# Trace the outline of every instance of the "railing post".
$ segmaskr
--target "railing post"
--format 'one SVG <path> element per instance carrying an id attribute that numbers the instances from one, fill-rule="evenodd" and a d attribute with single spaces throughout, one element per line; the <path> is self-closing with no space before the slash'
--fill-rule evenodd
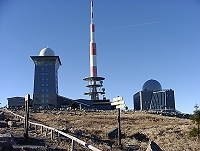
<path id="1" fill-rule="evenodd" d="M 53 140 L 53 129 L 51 129 L 51 140 Z"/>
<path id="2" fill-rule="evenodd" d="M 37 125 L 35 123 L 35 131 L 37 131 Z"/>
<path id="3" fill-rule="evenodd" d="M 74 151 L 74 140 L 72 138 L 71 147 L 71 151 Z"/>
<path id="4" fill-rule="evenodd" d="M 47 137 L 48 132 L 48 128 L 46 128 L 45 137 Z"/>
<path id="5" fill-rule="evenodd" d="M 58 142 L 62 141 L 60 139 L 60 133 L 58 131 Z"/>
<path id="6" fill-rule="evenodd" d="M 41 126 L 41 135 L 43 132 L 43 126 Z"/>

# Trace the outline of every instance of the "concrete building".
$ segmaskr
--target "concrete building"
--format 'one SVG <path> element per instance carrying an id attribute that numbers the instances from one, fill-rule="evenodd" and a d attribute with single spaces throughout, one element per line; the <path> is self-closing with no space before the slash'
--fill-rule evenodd
<path id="1" fill-rule="evenodd" d="M 31 58 L 33 61 L 35 65 L 34 81 L 33 100 L 33 107 L 36 108 L 57 108 L 61 105 L 58 102 L 58 70 L 61 65 L 61 62 L 59 56 L 55 56 L 54 52 L 52 49 L 48 48 L 44 48 L 40 51 L 39 56 L 31 56 Z"/>
<path id="2" fill-rule="evenodd" d="M 142 88 L 142 91 L 137 92 L 133 97 L 134 109 L 135 110 L 171 110 L 175 110 L 175 101 L 174 92 L 172 89 L 164 90 L 162 89 L 161 84 L 157 81 L 152 79 L 145 82 Z"/>

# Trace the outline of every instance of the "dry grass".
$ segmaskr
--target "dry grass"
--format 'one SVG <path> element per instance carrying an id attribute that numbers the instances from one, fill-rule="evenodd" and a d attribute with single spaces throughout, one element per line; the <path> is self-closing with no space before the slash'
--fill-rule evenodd
<path id="1" fill-rule="evenodd" d="M 121 112 L 121 129 L 124 136 L 122 139 L 123 150 L 139 150 L 141 151 L 146 150 L 149 142 L 144 140 L 139 140 L 135 137 L 138 132 L 143 134 L 151 140 L 157 143 L 163 150 L 168 151 L 180 151 L 185 150 L 192 151 L 196 151 L 200 150 L 200 146 L 195 138 L 190 138 L 188 134 L 189 130 L 194 126 L 192 122 L 188 119 L 183 119 L 172 117 L 166 117 L 159 115 L 148 114 L 140 112 Z M 30 117 L 31 121 L 32 121 L 54 127 L 60 130 L 67 129 L 69 133 L 73 134 L 76 129 L 81 130 L 84 134 L 79 138 L 85 141 L 90 144 L 102 150 L 111 150 L 115 151 L 120 150 L 115 147 L 117 144 L 117 139 L 108 139 L 107 135 L 108 131 L 112 129 L 117 127 L 117 111 L 103 111 L 99 112 L 75 111 L 40 111 L 40 113 L 30 113 Z M 23 115 L 23 111 L 19 111 L 16 113 Z M 62 146 L 62 142 L 60 145 Z"/>

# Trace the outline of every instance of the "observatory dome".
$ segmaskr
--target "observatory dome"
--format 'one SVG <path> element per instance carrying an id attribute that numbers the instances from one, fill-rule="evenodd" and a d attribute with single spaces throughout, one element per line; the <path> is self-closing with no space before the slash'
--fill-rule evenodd
<path id="1" fill-rule="evenodd" d="M 49 48 L 44 48 L 40 51 L 39 56 L 54 56 L 55 55 L 53 50 Z"/>
<path id="2" fill-rule="evenodd" d="M 143 84 L 142 91 L 158 91 L 162 90 L 161 84 L 157 81 L 152 79 L 147 81 Z"/>

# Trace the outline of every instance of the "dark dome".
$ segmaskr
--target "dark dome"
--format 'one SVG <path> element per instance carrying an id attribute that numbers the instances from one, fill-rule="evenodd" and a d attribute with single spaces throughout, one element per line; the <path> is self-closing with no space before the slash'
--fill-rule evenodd
<path id="1" fill-rule="evenodd" d="M 147 81 L 143 84 L 142 91 L 158 91 L 162 90 L 161 84 L 157 81 L 152 79 Z"/>

